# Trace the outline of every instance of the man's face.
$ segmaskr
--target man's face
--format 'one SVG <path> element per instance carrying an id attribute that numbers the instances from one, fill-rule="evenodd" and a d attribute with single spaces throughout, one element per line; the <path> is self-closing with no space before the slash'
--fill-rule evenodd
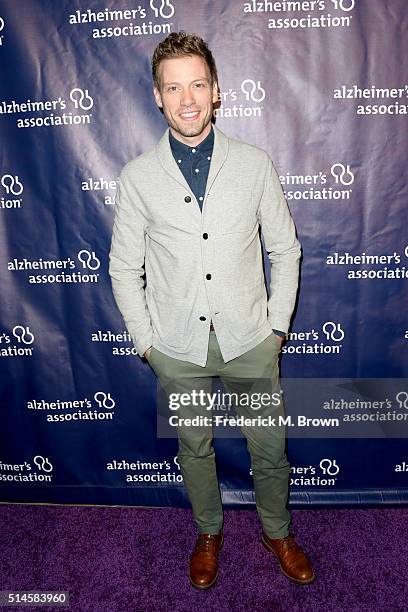
<path id="1" fill-rule="evenodd" d="M 211 129 L 211 121 L 214 103 L 218 100 L 217 83 L 211 85 L 209 69 L 204 59 L 199 56 L 193 55 L 192 56 L 162 60 L 159 65 L 160 90 L 154 87 L 154 94 L 157 105 L 162 109 L 174 137 L 189 146 L 196 146 L 208 135 Z"/>

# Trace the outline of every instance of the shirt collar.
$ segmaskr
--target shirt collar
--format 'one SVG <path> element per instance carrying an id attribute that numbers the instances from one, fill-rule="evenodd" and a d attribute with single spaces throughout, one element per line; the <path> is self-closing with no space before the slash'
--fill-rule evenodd
<path id="1" fill-rule="evenodd" d="M 169 129 L 169 137 L 170 145 L 173 155 L 174 156 L 183 159 L 190 155 L 193 151 L 199 153 L 203 155 L 211 155 L 213 151 L 214 141 L 214 131 L 211 125 L 211 131 L 207 136 L 201 143 L 194 147 L 189 146 L 176 139 Z"/>

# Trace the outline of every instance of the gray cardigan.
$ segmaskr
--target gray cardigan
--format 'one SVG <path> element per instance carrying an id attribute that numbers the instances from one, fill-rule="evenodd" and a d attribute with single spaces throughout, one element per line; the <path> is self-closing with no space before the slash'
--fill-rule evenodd
<path id="1" fill-rule="evenodd" d="M 270 158 L 263 150 L 227 137 L 214 126 L 215 137 L 214 148 L 202 211 L 174 159 L 170 148 L 168 129 L 155 147 L 126 164 L 121 173 L 117 192 L 109 268 L 114 296 L 137 351 L 141 356 L 151 345 L 169 356 L 204 366 L 207 359 L 209 324 L 212 319 L 224 361 L 228 361 L 253 348 L 276 329 L 287 332 L 296 297 L 300 252 L 300 247 L 279 180 Z M 270 297 L 268 301 L 265 286 L 259 225 L 271 265 Z"/>

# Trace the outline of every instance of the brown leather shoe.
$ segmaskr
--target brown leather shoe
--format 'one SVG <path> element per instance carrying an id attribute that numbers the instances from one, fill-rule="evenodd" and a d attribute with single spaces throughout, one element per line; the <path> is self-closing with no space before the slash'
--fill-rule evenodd
<path id="1" fill-rule="evenodd" d="M 309 559 L 296 542 L 293 537 L 289 535 L 280 539 L 271 539 L 264 532 L 262 535 L 262 542 L 265 548 L 275 554 L 280 564 L 281 570 L 286 577 L 295 582 L 301 584 L 308 584 L 314 581 L 315 575 Z"/>
<path id="2" fill-rule="evenodd" d="M 195 545 L 190 561 L 190 580 L 192 585 L 196 588 L 204 590 L 210 588 L 216 581 L 218 577 L 218 554 L 223 544 L 223 534 L 200 534 Z"/>

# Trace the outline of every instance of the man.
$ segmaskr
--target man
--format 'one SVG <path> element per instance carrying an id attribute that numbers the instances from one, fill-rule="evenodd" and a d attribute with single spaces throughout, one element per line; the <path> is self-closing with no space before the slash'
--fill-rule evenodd
<path id="1" fill-rule="evenodd" d="M 197 36 L 181 32 L 171 34 L 156 47 L 152 60 L 155 101 L 167 120 L 169 128 L 155 147 L 127 164 L 120 175 L 110 256 L 110 271 L 114 295 L 138 353 L 146 358 L 163 385 L 181 391 L 207 387 L 211 377 L 218 376 L 232 389 L 242 386 L 242 381 L 264 381 L 280 400 L 263 408 L 263 416 L 283 415 L 279 384 L 278 360 L 281 343 L 288 328 L 296 297 L 300 248 L 293 223 L 273 164 L 265 151 L 227 137 L 212 124 L 214 105 L 218 100 L 218 80 L 214 59 L 205 42 Z M 314 572 L 307 557 L 289 533 L 290 514 L 287 510 L 289 467 L 285 452 L 285 436 L 273 427 L 242 427 L 251 456 L 257 509 L 263 526 L 262 544 L 275 554 L 285 575 L 295 582 L 304 584 L 314 581 Z M 211 426 L 179 427 L 179 463 L 196 522 L 200 533 L 190 560 L 190 580 L 194 587 L 205 589 L 213 585 L 218 577 L 218 554 L 223 542 L 221 497 L 217 478 Z M 271 265 L 270 297 L 268 301 L 264 279 L 259 226 Z M 191 405 L 182 407 L 179 416 L 190 417 L 202 415 L 207 409 Z M 237 406 L 238 413 L 248 416 L 249 410 Z"/>

